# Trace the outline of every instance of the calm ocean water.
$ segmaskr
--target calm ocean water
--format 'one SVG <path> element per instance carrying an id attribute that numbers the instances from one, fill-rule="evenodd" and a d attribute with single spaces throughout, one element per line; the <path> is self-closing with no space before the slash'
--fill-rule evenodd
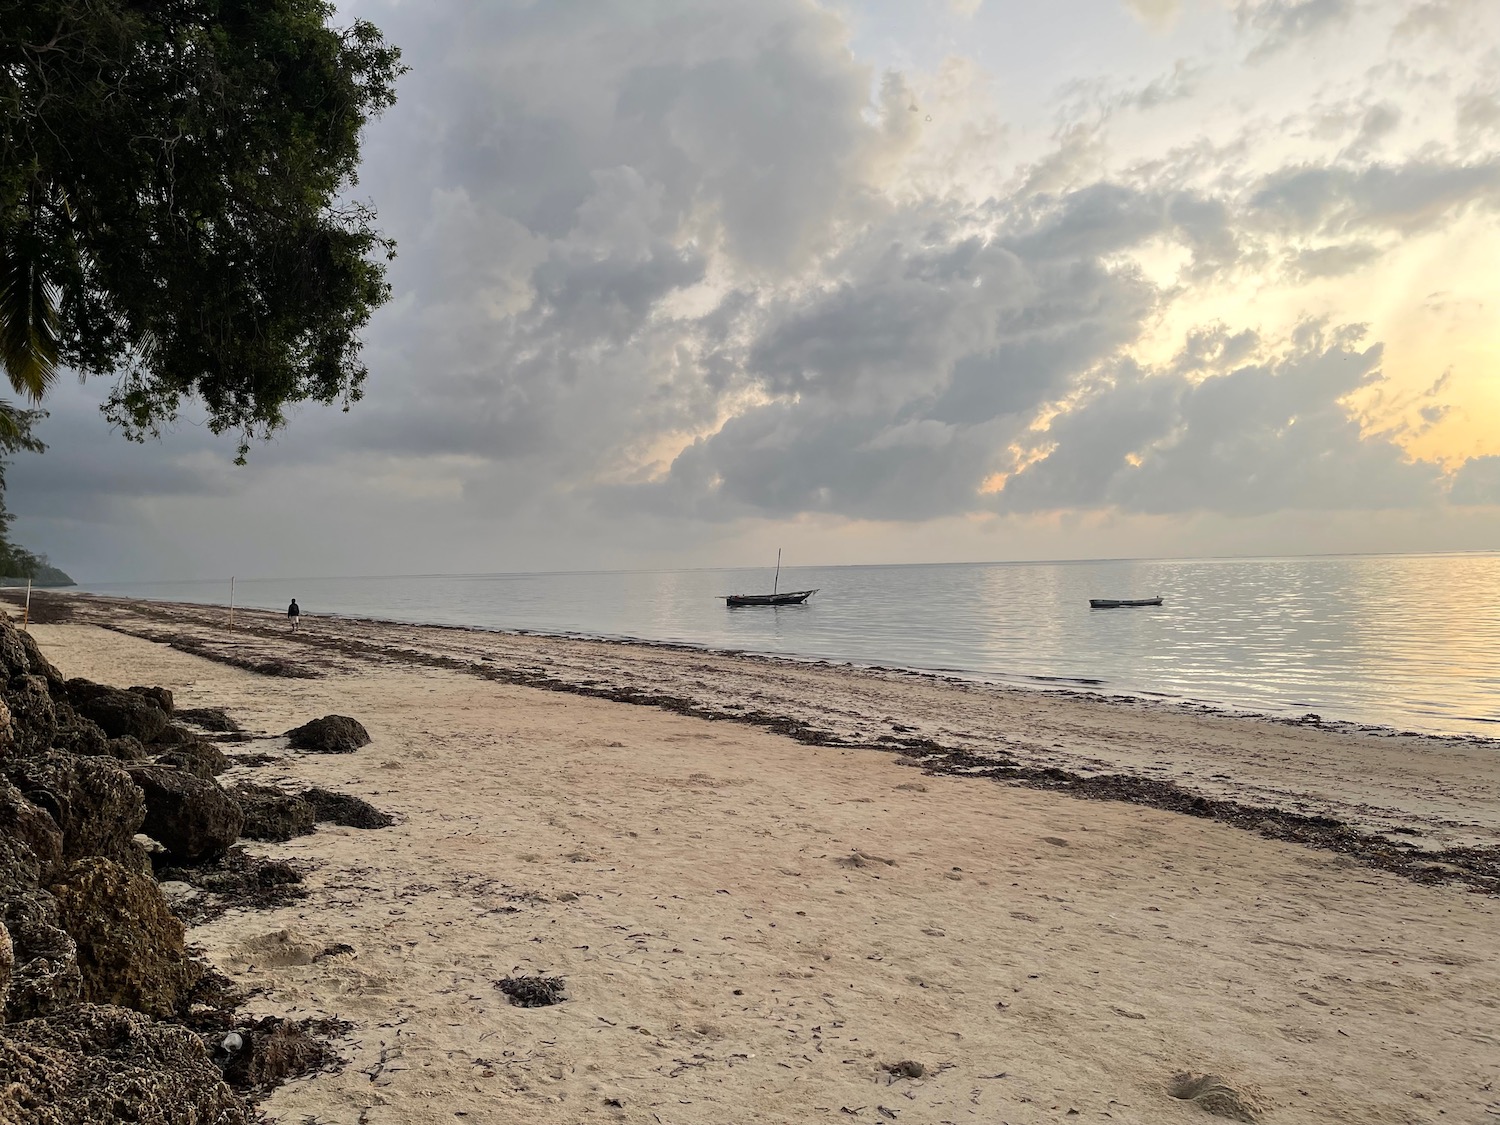
<path id="1" fill-rule="evenodd" d="M 819 588 L 811 602 L 799 607 L 726 609 L 722 594 L 770 590 L 771 569 L 237 580 L 237 604 L 279 610 L 295 595 L 306 613 L 370 616 L 404 621 L 647 639 L 819 659 L 947 671 L 1007 681 L 1196 700 L 1267 713 L 1303 714 L 1433 732 L 1500 735 L 1500 552 L 1442 555 L 784 568 L 780 589 Z M 227 603 L 226 581 L 104 584 L 85 587 L 94 592 L 153 599 Z M 1156 596 L 1166 599 L 1162 608 L 1091 611 L 1088 598 Z"/>

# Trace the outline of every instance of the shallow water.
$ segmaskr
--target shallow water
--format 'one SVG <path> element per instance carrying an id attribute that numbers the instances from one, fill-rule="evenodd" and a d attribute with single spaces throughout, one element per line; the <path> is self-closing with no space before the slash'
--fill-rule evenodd
<path id="1" fill-rule="evenodd" d="M 1261 712 L 1303 714 L 1433 732 L 1500 735 L 1500 552 L 1442 555 L 783 568 L 779 589 L 819 589 L 806 606 L 726 609 L 722 594 L 770 590 L 771 569 L 237 580 L 234 594 L 239 605 L 279 610 L 295 595 L 306 613 L 360 615 L 415 622 L 650 639 L 830 660 L 950 671 L 1011 681 L 1193 699 Z M 230 584 L 226 581 L 104 584 L 85 587 L 94 592 L 155 599 L 227 604 Z M 1166 599 L 1161 608 L 1090 610 L 1088 598 L 1156 596 Z"/>

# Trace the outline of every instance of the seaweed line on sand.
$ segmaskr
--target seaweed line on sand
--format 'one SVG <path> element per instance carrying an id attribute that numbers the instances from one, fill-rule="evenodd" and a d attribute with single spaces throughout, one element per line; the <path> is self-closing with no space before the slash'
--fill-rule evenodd
<path id="1" fill-rule="evenodd" d="M 981 778 L 1021 787 L 1069 794 L 1082 799 L 1118 801 L 1211 820 L 1269 838 L 1334 852 L 1361 863 L 1427 885 L 1456 882 L 1480 893 L 1500 895 L 1500 847 L 1454 847 L 1431 851 L 1360 830 L 1335 818 L 1294 813 L 1276 807 L 1201 796 L 1174 782 L 1123 774 L 1088 775 L 1056 767 L 1021 765 L 1005 754 L 979 754 L 926 739 L 882 738 L 874 742 L 848 739 L 796 718 L 765 711 L 730 712 L 685 697 L 633 686 L 606 686 L 574 682 L 522 667 L 509 667 L 393 645 L 381 645 L 348 637 L 304 633 L 292 636 L 250 619 L 237 627 L 235 632 L 368 661 L 385 661 L 458 672 L 501 683 L 650 707 L 705 720 L 741 723 L 780 734 L 807 745 L 872 749 L 900 753 L 931 774 Z M 99 600 L 94 606 L 181 625 L 180 615 L 148 603 Z M 138 635 L 116 624 L 104 625 L 128 635 Z M 208 658 L 235 663 L 223 654 Z"/>

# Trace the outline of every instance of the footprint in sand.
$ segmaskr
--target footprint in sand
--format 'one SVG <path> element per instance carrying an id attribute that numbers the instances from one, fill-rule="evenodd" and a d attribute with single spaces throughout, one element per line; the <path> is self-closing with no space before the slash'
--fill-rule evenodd
<path id="1" fill-rule="evenodd" d="M 1236 1121 L 1254 1123 L 1256 1119 L 1253 1106 L 1245 1097 L 1229 1085 L 1222 1077 L 1212 1074 L 1195 1075 L 1185 1072 L 1175 1075 L 1166 1089 L 1172 1097 L 1191 1102 L 1199 1108 L 1212 1115 Z"/>
<path id="2" fill-rule="evenodd" d="M 875 867 L 882 865 L 887 866 L 896 866 L 898 862 L 894 860 L 855 850 L 850 856 L 840 858 L 835 861 L 841 866 L 856 869 Z"/>

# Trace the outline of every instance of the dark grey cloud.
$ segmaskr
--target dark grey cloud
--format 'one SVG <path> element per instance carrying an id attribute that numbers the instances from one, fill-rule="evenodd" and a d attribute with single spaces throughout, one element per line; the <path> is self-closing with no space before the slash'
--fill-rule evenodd
<path id="1" fill-rule="evenodd" d="M 1500 455 L 1471 458 L 1463 463 L 1453 477 L 1449 499 L 1455 504 L 1467 506 L 1500 505 Z"/>
<path id="2" fill-rule="evenodd" d="M 1137 271 L 1104 259 L 1170 226 L 1165 203 L 1122 188 L 1102 185 L 1057 199 L 1038 199 L 1018 215 L 998 206 L 978 213 L 903 212 L 839 263 L 843 281 L 823 293 L 763 309 L 744 369 L 770 401 L 751 407 L 680 454 L 664 481 L 630 490 L 637 503 L 686 503 L 698 517 L 732 518 L 752 510 L 779 516 L 815 510 L 876 518 L 918 519 L 970 510 L 997 456 L 1045 403 L 1068 392 L 1079 376 L 1136 339 L 1159 294 Z M 974 224 L 991 228 L 985 237 L 971 233 Z"/>
<path id="3" fill-rule="evenodd" d="M 1149 370 L 1126 364 L 1079 404 L 1053 421 L 1044 436 L 1050 452 L 1011 477 L 998 499 L 1002 509 L 1014 511 L 1106 507 L 1149 513 L 1212 511 L 1244 516 L 1295 509 L 1340 510 L 1399 508 L 1434 502 L 1441 474 L 1431 464 L 1411 463 L 1394 443 L 1367 437 L 1340 400 L 1376 379 L 1381 348 L 1358 348 L 1354 331 L 1327 332 L 1309 325 L 1289 354 L 1197 380 L 1180 370 Z"/>
<path id="4" fill-rule="evenodd" d="M 1286 167 L 1266 177 L 1250 196 L 1248 203 L 1265 223 L 1284 232 L 1337 236 L 1359 231 L 1386 231 L 1409 235 L 1436 227 L 1472 204 L 1494 209 L 1500 202 L 1500 157 L 1490 156 L 1479 161 L 1465 162 L 1422 156 L 1400 163 L 1376 164 L 1358 168 L 1309 164 Z"/>
<path id="5" fill-rule="evenodd" d="M 14 511 L 24 515 L 41 514 L 85 521 L 107 520 L 123 516 L 119 502 L 140 497 L 184 498 L 232 495 L 243 484 L 244 474 L 237 474 L 222 453 L 228 443 L 218 441 L 188 415 L 175 427 L 170 457 L 156 443 L 135 444 L 108 430 L 98 409 L 106 390 L 97 382 L 86 387 L 62 380 L 47 400 L 47 414 L 34 431 L 47 447 L 45 454 L 15 454 L 6 472 L 7 500 Z"/>

